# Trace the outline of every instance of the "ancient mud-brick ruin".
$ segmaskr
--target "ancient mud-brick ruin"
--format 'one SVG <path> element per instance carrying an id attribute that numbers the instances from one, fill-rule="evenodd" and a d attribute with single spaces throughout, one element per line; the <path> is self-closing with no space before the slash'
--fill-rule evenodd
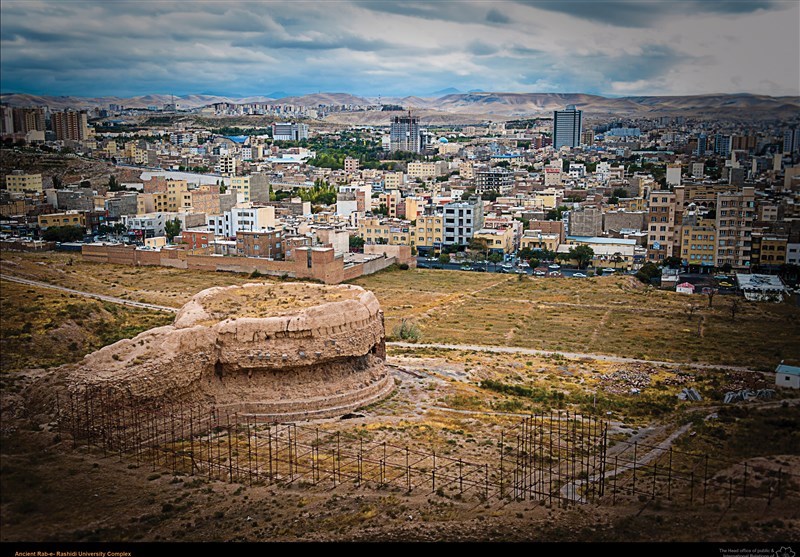
<path id="1" fill-rule="evenodd" d="M 151 329 L 129 340 L 122 340 L 87 356 L 80 367 L 70 374 L 68 381 L 71 391 L 100 390 L 108 396 L 149 403 L 200 403 L 249 420 L 284 421 L 332 416 L 345 413 L 385 397 L 393 390 L 394 383 L 384 367 L 385 352 L 383 314 L 375 295 L 359 287 L 347 285 L 332 286 L 298 283 L 274 284 L 260 283 L 240 286 L 210 288 L 195 295 L 178 313 L 173 325 Z"/>

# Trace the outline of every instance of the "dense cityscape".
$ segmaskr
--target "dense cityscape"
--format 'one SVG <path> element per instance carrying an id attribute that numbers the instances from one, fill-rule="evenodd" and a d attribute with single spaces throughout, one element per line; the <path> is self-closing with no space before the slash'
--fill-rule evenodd
<path id="1" fill-rule="evenodd" d="M 732 30 L 754 27 L 747 52 L 776 54 L 773 67 L 684 20 L 690 2 L 574 3 L 578 14 L 547 2 L 353 2 L 321 3 L 197 3 L 164 3 L 151 15 L 130 4 L 4 2 L 0 107 L 0 407 L 3 413 L 0 455 L 0 540 L 23 552 L 68 543 L 112 543 L 138 554 L 137 542 L 454 541 L 702 542 L 717 555 L 749 546 L 771 556 L 793 557 L 800 531 L 800 103 L 797 36 L 765 32 L 767 21 L 783 29 L 799 9 L 792 2 L 692 4 L 699 22 Z M 66 40 L 30 27 L 29 13 L 44 25 L 93 18 L 97 41 L 121 60 L 94 62 L 77 31 Z M 175 47 L 160 71 L 138 39 L 169 23 L 175 30 L 159 39 Z M 73 75 L 58 84 L 46 68 L 58 43 L 77 57 Z M 349 18 L 364 25 L 365 36 L 319 32 L 312 16 L 323 13 L 342 31 Z M 206 59 L 192 61 L 182 49 L 186 29 L 206 32 Z M 400 28 L 412 33 L 425 56 L 391 50 Z M 411 60 L 430 63 L 402 79 L 384 76 Z M 654 43 L 678 36 L 691 56 Z M 110 38 L 113 25 L 131 53 L 122 56 Z M 458 33 L 479 28 L 496 32 L 461 41 Z M 522 61 L 542 74 L 536 81 L 519 73 Z M 566 51 L 547 21 L 574 41 Z M 621 53 L 603 42 L 610 37 L 628 45 Z M 315 57 L 317 49 L 329 53 L 328 68 Z M 251 69 L 262 65 L 273 73 L 269 80 Z M 124 70 L 130 77 L 95 81 Z"/>

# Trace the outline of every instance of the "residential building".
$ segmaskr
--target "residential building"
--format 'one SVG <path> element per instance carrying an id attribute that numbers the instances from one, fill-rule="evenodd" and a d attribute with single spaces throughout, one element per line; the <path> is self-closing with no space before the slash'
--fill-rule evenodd
<path id="1" fill-rule="evenodd" d="M 393 218 L 383 219 L 376 217 L 369 217 L 361 220 L 359 224 L 359 235 L 365 240 L 365 244 L 409 245 L 412 245 L 413 237 L 412 228 L 409 221 Z"/>
<path id="2" fill-rule="evenodd" d="M 553 136 L 553 147 L 557 150 L 565 146 L 571 148 L 577 147 L 581 145 L 582 123 L 582 111 L 576 109 L 575 105 L 568 105 L 564 111 L 554 111 Z"/>
<path id="3" fill-rule="evenodd" d="M 502 167 L 493 167 L 477 171 L 475 175 L 476 187 L 476 193 L 480 195 L 489 192 L 495 192 L 504 195 L 510 193 L 513 187 L 513 173 Z"/>
<path id="4" fill-rule="evenodd" d="M 206 219 L 209 230 L 219 237 L 228 238 L 236 237 L 240 231 L 260 231 L 275 228 L 275 206 L 265 207 L 234 207 L 220 215 L 207 215 Z"/>
<path id="5" fill-rule="evenodd" d="M 199 213 L 219 215 L 233 207 L 237 202 L 237 193 L 234 191 L 228 191 L 225 193 L 220 193 L 220 187 L 216 185 L 202 185 L 195 189 L 190 191 L 192 211 Z"/>
<path id="6" fill-rule="evenodd" d="M 277 122 L 272 124 L 272 129 L 273 139 L 276 141 L 299 141 L 308 138 L 308 126 L 302 123 L 286 122 Z"/>
<path id="7" fill-rule="evenodd" d="M 648 223 L 648 247 L 647 258 L 651 261 L 659 261 L 674 255 L 674 244 L 677 238 L 675 228 L 676 224 L 676 196 L 674 192 L 666 191 L 652 191 L 648 203 L 649 208 Z"/>
<path id="8" fill-rule="evenodd" d="M 680 256 L 683 266 L 687 266 L 690 272 L 709 272 L 716 265 L 716 231 L 712 223 L 707 224 L 702 221 L 695 225 L 685 224 L 680 227 Z"/>
<path id="9" fill-rule="evenodd" d="M 123 221 L 128 231 L 128 235 L 143 241 L 148 238 L 153 238 L 165 235 L 165 225 L 168 218 L 174 216 L 164 212 L 155 212 L 146 214 L 131 216 L 123 216 Z"/>
<path id="10" fill-rule="evenodd" d="M 422 151 L 421 133 L 419 125 L 419 118 L 414 116 L 409 112 L 407 116 L 396 116 L 392 119 L 390 127 L 390 151 L 404 151 L 418 153 Z"/>
<path id="11" fill-rule="evenodd" d="M 671 187 L 680 186 L 681 182 L 681 163 L 672 163 L 666 165 L 666 182 L 667 186 Z"/>
<path id="12" fill-rule="evenodd" d="M 359 168 L 359 160 L 355 158 L 351 157 L 346 157 L 344 160 L 344 171 L 347 173 L 354 173 L 358 172 Z"/>
<path id="13" fill-rule="evenodd" d="M 800 151 L 800 128 L 796 127 L 784 131 L 783 138 L 783 153 L 792 153 Z"/>
<path id="14" fill-rule="evenodd" d="M 755 191 L 753 187 L 744 187 L 741 191 L 718 193 L 716 206 L 717 254 L 717 266 L 721 267 L 726 264 L 730 264 L 734 268 L 740 269 L 749 267 L 751 262 L 751 247 L 752 225 L 755 214 Z"/>
<path id="15" fill-rule="evenodd" d="M 473 239 L 478 240 L 484 240 L 491 251 L 494 251 L 503 254 L 513 253 L 514 249 L 514 235 L 512 228 L 483 228 L 474 232 Z"/>
<path id="16" fill-rule="evenodd" d="M 399 189 L 403 186 L 404 180 L 404 174 L 401 172 L 387 172 L 384 176 L 384 189 L 388 191 L 389 190 L 394 190 Z"/>
<path id="17" fill-rule="evenodd" d="M 430 178 L 442 175 L 447 171 L 447 164 L 445 161 L 429 162 L 413 161 L 408 163 L 407 168 L 407 176 L 414 178 Z"/>
<path id="18" fill-rule="evenodd" d="M 568 215 L 569 231 L 571 236 L 600 236 L 603 231 L 603 213 L 601 209 L 590 207 L 586 207 L 579 211 L 570 211 Z"/>
<path id="19" fill-rule="evenodd" d="M 417 249 L 421 255 L 440 250 L 443 242 L 443 230 L 444 219 L 442 214 L 435 214 L 433 215 L 424 215 L 417 218 L 416 226 L 414 228 L 414 239 Z"/>
<path id="20" fill-rule="evenodd" d="M 56 140 L 67 140 L 82 141 L 88 138 L 88 117 L 86 111 L 76 111 L 69 110 L 61 112 L 53 112 L 51 115 L 51 126 L 55 134 Z"/>
<path id="21" fill-rule="evenodd" d="M 15 133 L 22 134 L 26 134 L 33 131 L 45 132 L 45 112 L 43 107 L 30 107 L 22 108 L 16 107 L 12 109 L 13 117 L 13 129 Z"/>
<path id="22" fill-rule="evenodd" d="M 204 249 L 210 247 L 215 240 L 215 235 L 211 232 L 207 230 L 183 230 L 181 233 L 181 243 L 185 245 L 190 249 Z"/>
<path id="23" fill-rule="evenodd" d="M 277 260 L 283 260 L 284 257 L 285 245 L 282 241 L 283 233 L 282 229 L 274 229 L 273 228 L 257 231 L 239 231 L 236 236 L 237 254 L 249 257 L 258 257 Z"/>
<path id="24" fill-rule="evenodd" d="M 525 230 L 520 241 L 520 249 L 545 250 L 556 252 L 561 242 L 561 236 L 559 233 L 547 232 L 540 230 Z"/>
<path id="25" fill-rule="evenodd" d="M 192 207 L 192 198 L 188 188 L 188 183 L 184 180 L 177 180 L 167 179 L 167 211 L 172 212 L 176 212 L 188 210 Z"/>
<path id="26" fill-rule="evenodd" d="M 73 211 L 69 211 L 61 213 L 55 213 L 40 215 L 37 218 L 39 228 L 44 229 L 57 226 L 80 226 L 85 229 L 87 224 L 85 212 Z"/>
<path id="27" fill-rule="evenodd" d="M 751 236 L 752 240 L 751 249 L 751 265 L 762 268 L 778 267 L 787 263 L 788 247 L 788 237 L 770 234 L 766 234 L 761 231 L 753 231 Z"/>
<path id="28" fill-rule="evenodd" d="M 168 199 L 168 194 L 165 192 L 158 192 L 154 193 L 139 193 L 137 196 L 137 215 L 143 215 L 151 213 L 167 211 Z"/>
<path id="29" fill-rule="evenodd" d="M 19 170 L 15 170 L 10 174 L 6 175 L 6 187 L 7 191 L 20 193 L 27 192 L 31 192 L 42 193 L 43 189 L 42 182 L 42 174 L 26 174 Z"/>
<path id="30" fill-rule="evenodd" d="M 444 230 L 443 245 L 467 245 L 472 238 L 475 232 L 483 227 L 483 201 L 479 198 L 471 198 L 467 201 L 463 201 L 447 203 L 444 207 Z"/>
<path id="31" fill-rule="evenodd" d="M 726 157 L 730 155 L 731 151 L 731 137 L 719 133 L 715 135 L 715 141 L 714 150 L 715 154 L 721 155 Z"/>
<path id="32" fill-rule="evenodd" d="M 230 154 L 224 154 L 219 157 L 218 164 L 218 171 L 220 175 L 227 176 L 231 176 L 235 175 L 236 171 L 236 160 L 234 156 Z"/>

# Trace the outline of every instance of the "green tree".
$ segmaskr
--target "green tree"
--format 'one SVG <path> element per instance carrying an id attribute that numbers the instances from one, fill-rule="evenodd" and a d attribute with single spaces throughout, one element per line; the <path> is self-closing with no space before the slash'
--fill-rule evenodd
<path id="1" fill-rule="evenodd" d="M 349 247 L 351 252 L 359 252 L 363 251 L 363 247 L 365 243 L 365 241 L 362 237 L 353 235 L 349 237 Z"/>
<path id="2" fill-rule="evenodd" d="M 165 234 L 169 242 L 171 243 L 175 237 L 181 233 L 182 228 L 182 224 L 180 219 L 176 218 L 165 223 Z"/>
<path id="3" fill-rule="evenodd" d="M 666 258 L 662 261 L 662 267 L 667 267 L 671 269 L 679 269 L 682 265 L 682 261 L 680 257 L 675 256 L 671 256 Z"/>
<path id="4" fill-rule="evenodd" d="M 82 240 L 85 234 L 84 228 L 80 226 L 68 226 L 60 226 L 48 227 L 43 233 L 43 238 L 45 241 L 64 242 L 74 242 Z"/>
<path id="5" fill-rule="evenodd" d="M 120 183 L 119 183 L 114 175 L 111 175 L 108 181 L 107 187 L 109 191 L 120 191 L 124 189 Z"/>
<path id="6" fill-rule="evenodd" d="M 577 260 L 580 269 L 585 269 L 591 262 L 594 256 L 594 251 L 590 246 L 580 245 L 579 246 L 571 247 L 568 253 L 569 259 L 573 259 Z"/>
<path id="7" fill-rule="evenodd" d="M 451 262 L 451 258 L 450 254 L 444 253 L 442 253 L 438 258 L 439 263 L 444 264 L 448 264 Z"/>
<path id="8" fill-rule="evenodd" d="M 503 255 L 498 252 L 493 252 L 488 255 L 488 261 L 492 263 L 495 269 L 497 264 L 503 261 Z"/>
<path id="9" fill-rule="evenodd" d="M 648 262 L 643 265 L 636 274 L 636 278 L 645 284 L 651 284 L 651 279 L 661 275 L 661 271 L 655 263 L 651 262 Z"/>

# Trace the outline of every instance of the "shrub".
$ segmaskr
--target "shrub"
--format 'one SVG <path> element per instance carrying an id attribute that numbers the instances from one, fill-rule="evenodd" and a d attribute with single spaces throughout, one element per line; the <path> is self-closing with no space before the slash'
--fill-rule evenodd
<path id="1" fill-rule="evenodd" d="M 392 333 L 393 337 L 403 340 L 418 341 L 421 335 L 419 328 L 416 324 L 410 322 L 404 319 L 401 323 L 395 326 Z"/>

